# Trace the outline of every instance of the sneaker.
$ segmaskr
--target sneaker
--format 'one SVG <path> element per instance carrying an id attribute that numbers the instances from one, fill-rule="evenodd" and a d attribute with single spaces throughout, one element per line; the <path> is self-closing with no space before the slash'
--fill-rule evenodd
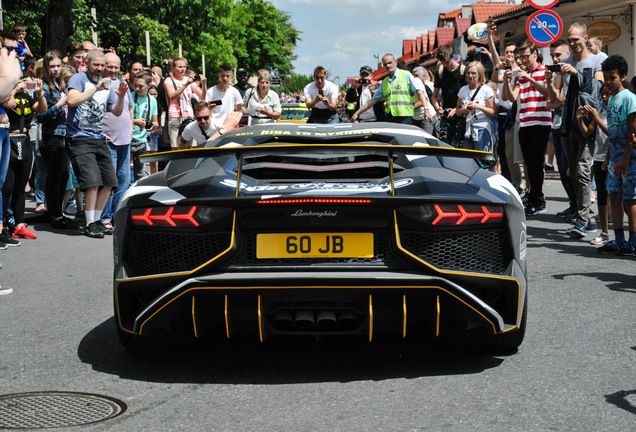
<path id="1" fill-rule="evenodd" d="M 16 227 L 12 235 L 13 238 L 30 239 L 35 239 L 37 238 L 37 234 L 28 229 L 26 225 L 22 225 L 22 226 L 18 228 Z"/>
<path id="2" fill-rule="evenodd" d="M 9 287 L 1 285 L 0 286 L 0 295 L 4 295 L 11 294 L 13 291 L 13 289 Z"/>
<path id="3" fill-rule="evenodd" d="M 5 246 L 14 247 L 20 246 L 21 242 L 17 240 L 12 237 L 8 233 L 3 231 L 0 235 L 0 243 L 4 244 Z"/>
<path id="4" fill-rule="evenodd" d="M 636 255 L 636 246 L 633 242 L 628 241 L 619 247 L 618 254 L 621 255 L 632 256 Z"/>
<path id="5" fill-rule="evenodd" d="M 75 216 L 77 213 L 77 209 L 74 202 L 69 202 L 65 209 L 64 208 L 64 213 L 71 216 Z"/>
<path id="6" fill-rule="evenodd" d="M 590 243 L 590 244 L 595 245 L 604 245 L 609 240 L 609 236 L 607 233 L 603 232 L 599 235 L 599 236 L 593 239 Z"/>
<path id="7" fill-rule="evenodd" d="M 587 235 L 586 224 L 580 221 L 577 221 L 574 226 L 566 230 L 566 231 L 571 237 L 578 238 L 582 238 L 586 236 Z"/>
<path id="8" fill-rule="evenodd" d="M 1 243 L 0 241 L 0 250 L 5 250 L 7 249 L 7 245 L 5 243 Z M 0 266 L 1 268 L 1 264 Z"/>
<path id="9" fill-rule="evenodd" d="M 597 226 L 595 222 L 588 222 L 588 224 L 586 226 L 586 233 L 588 234 L 595 233 L 598 231 Z"/>
<path id="10" fill-rule="evenodd" d="M 57 229 L 78 229 L 79 227 L 78 223 L 71 219 L 65 216 L 64 216 L 60 219 L 54 219 L 56 218 L 51 219 L 51 224 L 52 228 Z"/>
<path id="11" fill-rule="evenodd" d="M 545 163 L 544 167 L 545 171 L 554 171 L 554 166 L 551 164 Z"/>
<path id="12" fill-rule="evenodd" d="M 77 211 L 74 218 L 79 219 L 85 220 L 86 218 L 85 211 L 81 210 L 83 211 Z"/>
<path id="13" fill-rule="evenodd" d="M 615 240 L 610 240 L 602 246 L 598 248 L 597 249 L 598 252 L 602 254 L 617 254 L 622 246 L 623 245 Z"/>
<path id="14" fill-rule="evenodd" d="M 532 216 L 543 213 L 546 213 L 546 209 L 545 206 L 537 207 L 532 206 L 528 206 L 527 208 L 526 206 L 525 212 L 526 216 Z"/>
<path id="15" fill-rule="evenodd" d="M 100 220 L 101 221 L 96 221 L 95 224 L 100 231 L 105 235 L 112 235 L 114 230 L 112 225 L 109 221 L 105 223 Z"/>
<path id="16" fill-rule="evenodd" d="M 576 216 L 577 212 L 576 208 L 572 206 L 569 206 L 566 210 L 559 212 L 557 212 L 556 216 L 560 218 L 569 218 L 573 216 Z"/>
<path id="17" fill-rule="evenodd" d="M 91 223 L 86 227 L 84 231 L 84 235 L 93 238 L 104 238 L 104 232 L 103 232 L 98 228 L 97 223 L 98 222 L 95 222 Z"/>

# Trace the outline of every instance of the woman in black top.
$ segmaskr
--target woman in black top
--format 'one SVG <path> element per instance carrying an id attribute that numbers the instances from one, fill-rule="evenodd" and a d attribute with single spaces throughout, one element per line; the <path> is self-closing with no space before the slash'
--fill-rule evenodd
<path id="1" fill-rule="evenodd" d="M 38 236 L 28 228 L 24 222 L 25 204 L 25 188 L 30 176 L 33 160 L 32 148 L 28 135 L 34 110 L 40 112 L 47 110 L 47 104 L 43 93 L 41 80 L 36 79 L 35 98 L 25 91 L 26 86 L 24 81 L 19 83 L 14 89 L 10 97 L 3 104 L 9 117 L 10 126 L 11 152 L 10 162 L 2 192 L 3 196 L 3 214 L 6 222 L 10 216 L 8 208 L 12 209 L 15 223 L 12 227 L 12 237 L 20 239 L 34 239 Z"/>

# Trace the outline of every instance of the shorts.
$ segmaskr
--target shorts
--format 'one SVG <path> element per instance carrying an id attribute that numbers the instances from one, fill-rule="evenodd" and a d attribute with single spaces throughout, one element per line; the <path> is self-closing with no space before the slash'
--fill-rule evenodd
<path id="1" fill-rule="evenodd" d="M 67 139 L 67 147 L 73 170 L 77 178 L 81 190 L 84 191 L 92 187 L 98 187 L 102 186 L 111 187 L 117 187 L 118 183 L 109 149 L 105 139 L 94 139 L 81 137 Z"/>
<path id="2" fill-rule="evenodd" d="M 72 191 L 78 188 L 79 188 L 79 182 L 78 182 L 74 172 L 73 169 L 70 169 L 69 175 L 65 191 Z"/>
<path id="3" fill-rule="evenodd" d="M 614 163 L 610 162 L 608 167 L 606 183 L 607 192 L 618 192 L 622 194 L 622 200 L 636 200 L 636 159 L 633 158 L 629 161 L 627 169 L 622 176 L 617 176 L 614 171 Z"/>

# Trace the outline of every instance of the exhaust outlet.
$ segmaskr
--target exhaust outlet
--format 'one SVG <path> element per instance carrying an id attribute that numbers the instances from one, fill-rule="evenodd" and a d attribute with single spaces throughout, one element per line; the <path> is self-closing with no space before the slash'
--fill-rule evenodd
<path id="1" fill-rule="evenodd" d="M 297 327 L 303 329 L 309 329 L 313 327 L 315 323 L 314 312 L 310 310 L 301 310 L 296 312 L 294 322 Z"/>
<path id="2" fill-rule="evenodd" d="M 337 322 L 336 315 L 335 311 L 320 311 L 317 316 L 316 322 L 319 327 L 326 328 L 330 328 L 335 327 Z"/>
<path id="3" fill-rule="evenodd" d="M 358 322 L 357 315 L 354 311 L 350 310 L 344 310 L 339 313 L 338 318 L 338 324 L 343 327 L 355 327 Z"/>
<path id="4" fill-rule="evenodd" d="M 275 327 L 282 328 L 288 328 L 292 326 L 294 321 L 291 311 L 287 310 L 279 310 L 274 314 L 273 323 Z"/>

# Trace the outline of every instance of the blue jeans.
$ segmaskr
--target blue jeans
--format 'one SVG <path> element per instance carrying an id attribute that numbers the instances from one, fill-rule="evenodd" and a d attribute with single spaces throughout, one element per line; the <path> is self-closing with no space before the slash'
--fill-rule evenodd
<path id="1" fill-rule="evenodd" d="M 5 181 L 9 163 L 10 157 L 10 142 L 9 133 L 8 129 L 0 128 L 0 191 L 1 191 Z M 2 195 L 0 192 L 0 209 L 3 209 Z M 0 222 L 2 219 L 0 216 Z"/>
<path id="2" fill-rule="evenodd" d="M 130 144 L 117 146 L 109 142 L 108 143 L 109 148 L 115 170 L 118 183 L 118 187 L 113 189 L 104 209 L 102 215 L 101 220 L 105 222 L 113 220 L 115 214 L 120 201 L 129 186 L 130 180 Z"/>
<path id="3" fill-rule="evenodd" d="M 492 137 L 490 133 L 486 128 L 480 128 L 476 130 L 478 139 L 475 141 L 471 138 L 464 138 L 463 148 L 468 149 L 485 151 L 489 152 L 493 152 L 493 146 Z M 477 162 L 480 168 L 486 169 L 490 169 L 494 165 L 495 161 L 486 161 L 478 160 Z"/>
<path id="4" fill-rule="evenodd" d="M 42 156 L 41 151 L 42 141 L 31 141 L 34 152 L 34 159 L 36 168 L 36 172 L 34 182 L 34 186 L 35 200 L 36 204 L 41 204 L 45 203 L 45 196 L 47 173 L 47 167 Z"/>

